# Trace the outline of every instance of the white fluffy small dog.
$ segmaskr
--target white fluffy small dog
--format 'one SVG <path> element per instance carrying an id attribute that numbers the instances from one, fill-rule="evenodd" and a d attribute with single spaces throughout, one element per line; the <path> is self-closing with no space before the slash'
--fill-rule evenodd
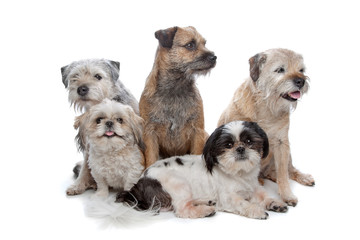
<path id="1" fill-rule="evenodd" d="M 157 209 L 174 211 L 177 217 L 188 218 L 200 218 L 214 215 L 216 211 L 230 212 L 251 218 L 264 219 L 268 217 L 266 210 L 281 212 L 287 212 L 287 205 L 281 201 L 270 198 L 258 181 L 261 159 L 267 156 L 269 149 L 269 144 L 266 134 L 256 123 L 237 121 L 219 127 L 211 135 L 205 145 L 203 155 L 190 155 L 170 158 L 158 161 L 146 170 L 136 185 L 131 190 L 118 193 L 116 202 L 123 202 L 140 210 Z"/>
<path id="2" fill-rule="evenodd" d="M 77 118 L 75 125 L 81 125 L 84 130 L 84 134 L 86 143 L 86 150 L 89 154 L 88 162 L 91 173 L 97 185 L 96 196 L 107 197 L 109 192 L 109 187 L 119 190 L 129 190 L 138 180 L 144 169 L 144 162 L 142 137 L 143 127 L 143 119 L 137 115 L 130 106 L 106 99 L 99 104 L 93 106 L 85 113 Z"/>

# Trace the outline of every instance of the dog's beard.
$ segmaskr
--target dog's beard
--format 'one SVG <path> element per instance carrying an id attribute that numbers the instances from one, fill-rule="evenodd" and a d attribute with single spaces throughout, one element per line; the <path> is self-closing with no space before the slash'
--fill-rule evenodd
<path id="1" fill-rule="evenodd" d="M 207 54 L 206 56 L 200 57 L 194 61 L 180 64 L 178 63 L 173 63 L 173 66 L 171 67 L 171 71 L 173 74 L 181 76 L 181 75 L 185 76 L 186 79 L 191 79 L 204 75 L 204 76 L 210 73 L 212 69 L 216 66 L 216 62 L 212 62 L 206 59 Z"/>
<path id="2" fill-rule="evenodd" d="M 109 97 L 108 95 L 109 95 L 108 91 L 104 91 L 103 87 L 100 85 L 95 85 L 93 84 L 87 87 L 89 87 L 89 92 L 84 96 L 79 95 L 77 92 L 77 87 L 70 87 L 69 90 L 69 94 L 68 99 L 70 103 L 70 105 L 74 107 L 75 110 L 81 112 L 89 110 L 90 107 L 100 103 L 103 99 Z"/>
<path id="3" fill-rule="evenodd" d="M 224 172 L 230 175 L 237 175 L 254 171 L 260 171 L 260 161 L 261 157 L 259 153 L 255 150 L 247 148 L 243 154 L 240 154 L 233 150 L 229 150 L 224 152 L 223 154 L 218 157 L 219 163 L 219 168 Z"/>
<path id="4" fill-rule="evenodd" d="M 288 80 L 268 81 L 264 84 L 261 80 L 257 82 L 257 93 L 261 95 L 261 101 L 265 102 L 269 110 L 275 115 L 279 114 L 281 112 L 288 112 L 291 110 L 295 110 L 297 105 L 298 100 L 308 91 L 309 87 L 308 79 L 305 84 L 301 89 L 295 86 L 292 79 L 286 79 Z"/>

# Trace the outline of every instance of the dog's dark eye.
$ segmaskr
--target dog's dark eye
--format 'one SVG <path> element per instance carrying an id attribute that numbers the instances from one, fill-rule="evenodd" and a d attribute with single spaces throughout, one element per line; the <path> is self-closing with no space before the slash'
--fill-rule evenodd
<path id="1" fill-rule="evenodd" d="M 304 73 L 305 71 L 305 69 L 303 68 L 299 70 L 300 73 Z"/>
<path id="2" fill-rule="evenodd" d="M 121 118 L 118 118 L 116 119 L 118 123 L 119 122 L 121 125 L 123 123 L 123 119 Z"/>
<path id="3" fill-rule="evenodd" d="M 187 43 L 184 47 L 189 50 L 191 50 L 189 51 L 195 50 L 196 46 L 196 45 L 194 41 L 190 41 L 192 42 Z"/>
<path id="4" fill-rule="evenodd" d="M 101 120 L 104 119 L 100 117 L 96 119 L 96 123 L 99 124 L 101 123 Z"/>
<path id="5" fill-rule="evenodd" d="M 233 147 L 233 143 L 226 143 L 225 146 L 225 148 L 230 149 Z"/>
<path id="6" fill-rule="evenodd" d="M 244 142 L 248 145 L 252 145 L 253 142 L 249 139 L 248 139 Z"/>
<path id="7" fill-rule="evenodd" d="M 275 72 L 280 73 L 284 73 L 285 71 L 286 70 L 282 67 L 280 67 L 276 69 Z"/>
<path id="8" fill-rule="evenodd" d="M 94 77 L 99 80 L 101 80 L 103 78 L 98 74 L 97 73 Z"/>

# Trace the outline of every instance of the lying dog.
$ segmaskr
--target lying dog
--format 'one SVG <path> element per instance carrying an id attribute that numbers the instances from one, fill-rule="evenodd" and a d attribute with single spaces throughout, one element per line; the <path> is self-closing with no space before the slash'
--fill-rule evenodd
<path id="1" fill-rule="evenodd" d="M 268 140 L 266 134 L 256 123 L 238 121 L 226 124 L 216 129 L 206 142 L 202 156 L 198 155 L 188 155 L 180 157 L 174 157 L 158 161 L 145 171 L 144 175 L 131 190 L 118 193 L 116 202 L 123 202 L 140 210 L 156 209 L 167 210 L 173 210 L 178 218 L 200 218 L 214 215 L 216 211 L 230 212 L 251 218 L 264 219 L 268 217 L 266 210 L 281 212 L 287 212 L 286 204 L 268 197 L 263 188 L 259 185 L 258 176 L 260 169 L 260 160 L 268 155 Z"/>

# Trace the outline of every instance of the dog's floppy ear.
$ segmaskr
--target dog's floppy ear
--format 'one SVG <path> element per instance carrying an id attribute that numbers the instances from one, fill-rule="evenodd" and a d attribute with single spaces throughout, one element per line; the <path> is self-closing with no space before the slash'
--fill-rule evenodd
<path id="1" fill-rule="evenodd" d="M 178 27 L 174 27 L 163 30 L 159 30 L 155 32 L 155 38 L 159 40 L 160 45 L 165 48 L 171 48 L 173 44 L 173 40 L 177 31 Z"/>
<path id="2" fill-rule="evenodd" d="M 136 114 L 130 106 L 126 106 L 126 110 L 130 118 L 129 121 L 129 125 L 132 131 L 136 144 L 138 145 L 142 152 L 145 152 L 145 148 L 146 148 L 145 144 L 143 141 L 144 121 L 141 117 Z"/>
<path id="3" fill-rule="evenodd" d="M 67 65 L 61 68 L 62 80 L 62 81 L 65 86 L 66 89 L 68 86 L 68 79 L 67 81 L 68 72 L 66 71 L 69 66 L 70 65 Z"/>
<path id="4" fill-rule="evenodd" d="M 265 64 L 266 59 L 266 55 L 262 53 L 259 53 L 249 59 L 250 69 L 250 75 L 252 79 L 254 82 L 257 81 L 260 75 L 261 69 L 264 62 Z"/>
<path id="5" fill-rule="evenodd" d="M 212 173 L 213 167 L 218 164 L 218 160 L 217 157 L 219 154 L 219 149 L 220 151 L 222 150 L 218 148 L 222 148 L 224 146 L 219 146 L 218 141 L 223 131 L 224 125 L 223 125 L 215 129 L 215 130 L 210 136 L 206 142 L 203 151 L 203 156 L 206 164 L 207 170 L 211 173 Z"/>
<path id="6" fill-rule="evenodd" d="M 82 124 L 83 124 L 85 120 L 88 116 L 89 115 L 88 111 L 76 117 L 75 118 L 74 124 L 73 126 L 76 131 Z"/>
<path id="7" fill-rule="evenodd" d="M 120 67 L 120 63 L 116 61 L 109 60 L 105 60 L 106 63 L 110 71 L 110 75 L 112 80 L 115 82 L 117 81 L 119 77 Z"/>
<path id="8" fill-rule="evenodd" d="M 87 111 L 81 115 L 76 117 L 73 125 L 75 130 L 78 130 L 78 132 L 75 138 L 75 141 L 79 152 L 83 152 L 85 150 L 85 146 L 84 143 L 86 142 L 84 133 L 86 130 L 86 128 L 79 129 L 84 123 L 85 119 L 89 116 L 89 112 Z"/>
<path id="9" fill-rule="evenodd" d="M 262 159 L 266 158 L 268 156 L 269 152 L 269 143 L 267 135 L 265 132 L 257 123 L 253 122 L 244 122 L 244 126 L 245 126 L 254 130 L 263 140 L 263 148 Z"/>

